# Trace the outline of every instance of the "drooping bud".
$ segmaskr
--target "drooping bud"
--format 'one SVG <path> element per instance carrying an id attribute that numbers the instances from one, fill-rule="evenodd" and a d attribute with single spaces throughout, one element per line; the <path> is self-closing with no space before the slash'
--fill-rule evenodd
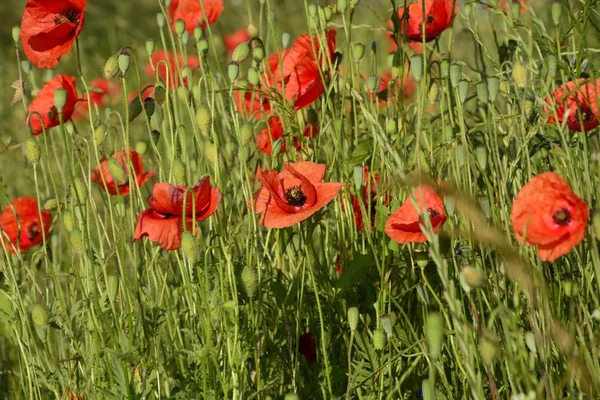
<path id="1" fill-rule="evenodd" d="M 204 106 L 205 105 L 200 105 L 195 115 L 197 124 L 199 128 L 202 135 L 207 136 L 210 134 L 212 120 L 211 117 L 211 113 L 208 107 Z"/>
<path id="2" fill-rule="evenodd" d="M 139 96 L 137 96 L 131 100 L 128 105 L 128 110 L 129 116 L 128 121 L 131 122 L 138 116 L 141 114 L 143 108 L 142 103 Z"/>
<path id="3" fill-rule="evenodd" d="M 104 66 L 103 72 L 103 76 L 107 79 L 112 79 L 120 75 L 118 59 L 118 55 L 111 55 L 113 56 L 109 57 Z"/>
<path id="4" fill-rule="evenodd" d="M 478 145 L 475 149 L 476 156 L 477 162 L 482 171 L 485 171 L 487 167 L 487 161 L 488 157 L 487 148 L 483 145 Z"/>
<path id="5" fill-rule="evenodd" d="M 208 54 L 209 45 L 207 40 L 203 38 L 199 40 L 198 39 L 198 44 L 197 44 L 199 52 L 200 52 L 202 56 L 206 56 L 207 52 Z"/>
<path id="6" fill-rule="evenodd" d="M 148 143 L 145 141 L 139 140 L 141 141 L 137 141 L 135 145 L 135 151 L 140 154 L 144 156 L 147 152 L 148 148 Z"/>
<path id="7" fill-rule="evenodd" d="M 155 102 L 161 106 L 165 103 L 167 94 L 166 89 L 164 85 L 160 83 L 157 83 L 154 87 L 154 98 Z"/>
<path id="8" fill-rule="evenodd" d="M 193 235 L 190 231 L 186 231 L 182 233 L 181 244 L 181 248 L 184 255 L 192 265 L 196 261 L 197 257 L 197 250 L 196 241 Z"/>
<path id="9" fill-rule="evenodd" d="M 392 336 L 393 332 L 393 324 L 392 320 L 388 314 L 385 314 L 380 317 L 380 321 L 384 331 L 389 339 Z"/>
<path id="10" fill-rule="evenodd" d="M 248 122 L 246 122 L 241 126 L 240 131 L 241 139 L 243 144 L 248 144 L 251 139 L 252 138 L 254 133 L 252 124 Z"/>
<path id="11" fill-rule="evenodd" d="M 248 36 L 251 38 L 257 37 L 258 35 L 258 30 L 254 24 L 248 24 L 247 29 Z"/>
<path id="12" fill-rule="evenodd" d="M 557 67 L 557 57 L 551 54 L 546 57 L 548 66 L 548 74 L 550 78 L 552 78 L 556 75 Z"/>
<path id="13" fill-rule="evenodd" d="M 34 165 L 38 163 L 41 157 L 41 147 L 38 141 L 33 137 L 31 137 L 26 140 L 25 145 L 25 155 L 28 161 Z"/>
<path id="14" fill-rule="evenodd" d="M 256 47 L 252 49 L 253 59 L 257 64 L 259 63 L 263 60 L 265 56 L 264 49 L 263 47 Z"/>
<path id="15" fill-rule="evenodd" d="M 93 138 L 94 138 L 94 142 L 96 146 L 100 146 L 104 141 L 106 132 L 106 127 L 104 124 L 100 124 L 99 126 L 94 129 Z"/>
<path id="16" fill-rule="evenodd" d="M 527 71 L 525 67 L 522 63 L 518 61 L 514 63 L 512 73 L 512 77 L 515 83 L 519 88 L 523 88 L 527 85 L 528 77 Z"/>
<path id="17" fill-rule="evenodd" d="M 76 177 L 73 181 L 72 187 L 73 193 L 74 198 L 78 201 L 84 202 L 87 197 L 87 191 L 85 183 L 80 178 Z"/>
<path id="18" fill-rule="evenodd" d="M 186 170 L 185 165 L 180 158 L 176 158 L 173 162 L 171 173 L 172 171 L 172 174 L 174 183 L 179 186 L 185 186 L 186 182 Z"/>
<path id="19" fill-rule="evenodd" d="M 397 122 L 395 118 L 393 117 L 389 117 L 391 118 L 387 118 L 386 125 L 385 124 L 386 131 L 388 134 L 392 134 L 396 132 L 397 130 Z"/>
<path id="20" fill-rule="evenodd" d="M 57 209 L 59 204 L 57 200 L 54 198 L 49 198 L 45 200 L 44 200 L 42 205 L 42 209 L 46 211 L 53 211 Z"/>
<path id="21" fill-rule="evenodd" d="M 74 228 L 75 222 L 73 214 L 70 210 L 67 210 L 63 211 L 63 221 L 65 228 L 67 232 L 71 232 Z"/>
<path id="22" fill-rule="evenodd" d="M 483 282 L 484 277 L 482 272 L 478 269 L 474 267 L 470 266 L 466 266 L 461 270 L 461 275 L 464 280 L 466 284 L 472 288 L 477 288 L 481 286 Z"/>
<path id="23" fill-rule="evenodd" d="M 106 161 L 107 161 L 108 170 L 111 175 L 116 182 L 120 183 L 124 183 L 127 179 L 125 171 L 122 165 L 113 157 L 109 157 Z"/>
<path id="24" fill-rule="evenodd" d="M 246 60 L 248 57 L 250 53 L 250 46 L 248 42 L 241 42 L 234 50 L 232 56 L 232 60 L 236 62 L 240 63 Z"/>
<path id="25" fill-rule="evenodd" d="M 255 86 L 259 85 L 260 81 L 260 76 L 257 69 L 254 67 L 250 67 L 247 72 L 248 82 L 254 86 Z"/>
<path id="26" fill-rule="evenodd" d="M 241 278 L 243 286 L 249 298 L 253 298 L 255 294 L 257 289 L 258 279 L 256 271 L 252 267 L 247 265 L 243 269 L 241 274 Z"/>
<path id="27" fill-rule="evenodd" d="M 216 163 L 218 155 L 217 154 L 217 149 L 215 144 L 208 140 L 205 144 L 205 155 L 208 161 L 212 166 Z"/>
<path id="28" fill-rule="evenodd" d="M 384 347 L 386 343 L 386 336 L 384 331 L 380 327 L 373 332 L 373 345 L 376 350 L 383 350 Z"/>
<path id="29" fill-rule="evenodd" d="M 161 135 L 159 131 L 155 129 L 151 131 L 151 137 L 154 144 L 158 144 L 158 142 L 160 138 Z"/>
<path id="30" fill-rule="evenodd" d="M 433 82 L 428 93 L 428 100 L 431 106 L 437 103 L 439 96 L 439 87 L 436 82 Z"/>

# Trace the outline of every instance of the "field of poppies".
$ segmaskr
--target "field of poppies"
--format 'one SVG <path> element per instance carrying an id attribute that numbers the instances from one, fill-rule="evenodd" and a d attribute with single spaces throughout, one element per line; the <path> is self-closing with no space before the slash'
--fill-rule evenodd
<path id="1" fill-rule="evenodd" d="M 0 80 L 5 88 L 0 113 L 0 399 L 461 399 L 600 399 L 600 59 L 600 0 L 104 0 L 9 0 L 0 5 L 7 27 L 0 49 Z"/>

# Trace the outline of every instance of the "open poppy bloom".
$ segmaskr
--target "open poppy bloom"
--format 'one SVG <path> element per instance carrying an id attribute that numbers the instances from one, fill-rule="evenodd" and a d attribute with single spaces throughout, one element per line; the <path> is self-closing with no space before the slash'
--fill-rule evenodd
<path id="1" fill-rule="evenodd" d="M 375 225 L 376 209 L 378 193 L 378 188 L 381 183 L 381 178 L 379 174 L 373 174 L 370 178 L 369 173 L 369 167 L 365 165 L 364 170 L 363 181 L 364 185 L 363 185 L 360 197 L 355 195 L 352 196 L 352 204 L 354 213 L 355 221 L 358 231 L 364 231 L 364 224 L 363 215 L 361 211 L 360 203 L 362 203 L 367 213 L 365 217 L 370 214 L 371 228 L 373 229 Z M 389 202 L 386 195 L 385 203 Z"/>
<path id="2" fill-rule="evenodd" d="M 398 15 L 400 22 L 400 31 L 403 36 L 406 32 L 407 40 L 412 41 L 422 41 L 423 25 L 425 23 L 425 41 L 429 42 L 435 39 L 445 30 L 450 27 L 452 21 L 458 10 L 458 0 L 420 0 L 407 6 L 405 15 L 405 8 L 403 7 L 398 10 Z M 423 14 L 423 6 L 425 12 Z"/>
<path id="3" fill-rule="evenodd" d="M 583 240 L 586 228 L 588 215 L 588 205 L 572 191 L 569 185 L 564 179 L 554 172 L 547 172 L 535 176 L 520 190 L 513 203 L 511 214 L 511 221 L 518 241 L 529 246 L 533 245 L 537 247 L 538 254 L 543 261 L 552 261 L 566 254 Z"/>
<path id="4" fill-rule="evenodd" d="M 308 106 L 318 99 L 324 91 L 324 86 L 319 68 L 323 63 L 333 59 L 335 47 L 336 30 L 329 30 L 324 39 L 327 48 L 321 48 L 319 38 L 306 35 L 302 35 L 294 42 L 290 48 L 271 55 L 267 60 L 267 66 L 264 77 L 267 86 L 284 96 L 287 101 L 293 101 L 294 109 L 300 109 Z"/>
<path id="5" fill-rule="evenodd" d="M 181 245 L 181 239 L 185 225 L 185 230 L 197 235 L 198 231 L 193 222 L 204 220 L 214 213 L 221 199 L 221 194 L 218 188 L 212 187 L 208 176 L 199 181 L 196 185 L 190 188 L 186 186 L 174 186 L 168 183 L 159 183 L 154 186 L 152 194 L 148 199 L 149 208 L 139 214 L 133 240 L 138 240 L 146 236 L 153 242 L 157 242 L 162 249 L 169 250 L 179 249 Z"/>
<path id="6" fill-rule="evenodd" d="M 325 206 L 335 198 L 344 184 L 335 182 L 322 182 L 327 166 L 326 164 L 317 164 L 313 162 L 299 162 L 295 163 L 286 163 L 282 172 L 267 169 L 256 174 L 263 187 L 254 194 L 254 209 L 256 213 L 262 213 L 260 223 L 267 228 L 285 228 L 307 219 Z"/>
<path id="7" fill-rule="evenodd" d="M 186 30 L 193 35 L 195 27 L 199 26 L 204 29 L 208 25 L 212 25 L 218 18 L 224 9 L 223 0 L 173 0 L 169 7 L 169 14 L 171 18 L 171 24 L 173 31 L 175 30 L 174 23 L 180 19 L 185 21 Z"/>
<path id="8" fill-rule="evenodd" d="M 89 91 L 90 99 L 92 106 L 97 106 L 98 108 L 111 107 L 117 105 L 118 98 L 121 93 L 121 88 L 118 83 L 102 78 L 98 78 L 91 81 Z M 89 107 L 86 95 L 84 99 L 76 104 L 72 119 L 76 120 L 84 118 L 88 116 L 88 111 Z"/>
<path id="9" fill-rule="evenodd" d="M 402 206 L 388 217 L 385 227 L 385 232 L 390 238 L 399 243 L 421 243 L 428 240 L 422 230 L 424 214 L 429 217 L 434 232 L 437 232 L 441 226 L 445 223 L 446 217 L 444 210 L 443 200 L 434 189 L 428 186 L 418 186 L 410 193 Z M 418 207 L 415 207 L 415 201 Z"/>
<path id="10" fill-rule="evenodd" d="M 26 57 L 35 65 L 40 68 L 52 68 L 58 65 L 60 58 L 71 51 L 74 42 L 84 26 L 85 10 L 88 0 L 57 0 L 53 1 L 41 0 L 28 0 L 22 17 L 20 37 Z"/>
<path id="11" fill-rule="evenodd" d="M 299 341 L 299 346 L 298 350 L 301 355 L 304 356 L 308 364 L 313 364 L 316 360 L 316 342 L 312 334 L 308 332 L 300 334 Z"/>
<path id="12" fill-rule="evenodd" d="M 30 124 L 33 135 L 38 135 L 43 132 L 43 126 L 46 129 L 60 125 L 59 115 L 58 111 L 54 104 L 54 93 L 57 89 L 62 88 L 66 90 L 67 97 L 65 105 L 62 111 L 62 118 L 63 122 L 70 120 L 78 99 L 75 85 L 76 77 L 60 74 L 55 76 L 43 86 L 38 95 L 29 105 L 27 111 L 30 116 Z M 37 112 L 41 115 L 41 120 Z"/>
<path id="13" fill-rule="evenodd" d="M 275 116 L 270 118 L 267 123 L 267 127 L 259 132 L 255 140 L 258 149 L 268 155 L 272 155 L 272 146 L 273 142 L 283 136 L 284 131 L 280 117 Z M 281 148 L 281 152 L 284 152 L 286 148 L 283 141 Z"/>
<path id="14" fill-rule="evenodd" d="M 134 189 L 142 185 L 152 176 L 152 172 L 144 172 L 142 159 L 141 155 L 132 149 L 128 149 L 134 176 L 133 182 L 130 182 L 129 169 L 127 168 L 128 162 L 125 147 L 118 152 L 109 157 L 118 162 L 111 167 L 107 158 L 105 157 L 101 160 L 100 165 L 95 168 L 91 174 L 91 180 L 99 184 L 102 189 L 107 191 L 110 195 L 115 195 L 119 194 L 123 196 L 130 194 L 130 187 Z M 112 172 L 122 176 L 115 178 Z"/>
<path id="15" fill-rule="evenodd" d="M 251 39 L 250 35 L 248 33 L 247 28 L 244 27 L 234 32 L 223 37 L 225 45 L 227 49 L 229 54 L 232 54 L 235 49 L 238 45 L 242 43 L 247 42 Z"/>
<path id="16" fill-rule="evenodd" d="M 600 125 L 600 111 L 598 105 L 598 96 L 600 96 L 600 79 L 586 83 L 586 79 L 582 78 L 567 83 L 551 92 L 545 101 L 544 111 L 547 117 L 547 122 L 553 124 L 562 124 L 567 117 L 566 123 L 570 130 L 577 131 L 588 131 L 594 129 Z M 556 111 L 557 121 L 553 108 L 556 104 Z"/>
<path id="17" fill-rule="evenodd" d="M 271 109 L 269 101 L 266 95 L 260 91 L 252 90 L 245 90 L 242 89 L 233 91 L 233 99 L 238 113 L 245 117 L 251 117 L 255 119 L 261 119 L 270 113 Z M 253 89 L 253 85 L 249 85 L 247 89 Z"/>
<path id="18" fill-rule="evenodd" d="M 0 216 L 0 242 L 9 252 L 14 254 L 17 250 L 17 240 L 21 252 L 41 243 L 49 231 L 51 223 L 51 216 L 49 212 L 45 211 L 41 211 L 42 220 L 40 220 L 40 214 L 37 199 L 30 197 L 20 197 L 13 200 L 11 203 L 14 208 L 14 212 L 10 205 L 5 206 Z"/>
<path id="19" fill-rule="evenodd" d="M 178 68 L 181 69 L 186 66 L 194 69 L 200 65 L 198 57 L 194 56 L 188 56 L 184 62 L 183 58 L 179 53 L 176 60 L 174 53 L 161 50 L 156 50 L 152 55 L 152 64 L 148 63 L 145 68 L 146 75 L 153 77 L 155 76 L 155 72 L 154 68 L 158 68 L 158 75 L 166 85 L 167 81 L 167 67 L 164 61 L 167 63 L 169 72 L 168 81 L 171 88 L 179 86 L 180 82 Z M 186 86 L 187 84 L 187 77 L 183 81 Z M 195 0 L 197 4 L 199 4 L 197 0 Z"/>

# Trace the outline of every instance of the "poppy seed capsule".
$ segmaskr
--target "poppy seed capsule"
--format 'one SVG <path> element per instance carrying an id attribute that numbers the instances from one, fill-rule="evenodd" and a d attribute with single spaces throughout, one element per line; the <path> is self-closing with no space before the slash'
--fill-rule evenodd
<path id="1" fill-rule="evenodd" d="M 453 64 L 450 66 L 449 73 L 451 85 L 454 89 L 458 86 L 461 81 L 462 71 L 462 66 L 458 64 Z"/>
<path id="2" fill-rule="evenodd" d="M 103 76 L 107 79 L 112 79 L 120 75 L 118 60 L 118 56 L 116 55 L 111 55 L 113 56 L 109 57 L 104 66 L 103 71 Z"/>
<path id="3" fill-rule="evenodd" d="M 166 20 L 165 21 L 165 16 L 161 13 L 157 13 L 156 17 L 159 28 L 163 28 L 165 24 Z"/>
<path id="4" fill-rule="evenodd" d="M 210 132 L 211 128 L 212 119 L 210 110 L 205 106 L 201 105 L 196 112 L 196 121 L 199 128 L 201 132 L 204 136 L 208 136 Z"/>
<path id="5" fill-rule="evenodd" d="M 250 46 L 248 42 L 242 42 L 235 48 L 232 54 L 232 60 L 236 62 L 240 63 L 246 60 L 248 57 L 250 53 Z"/>
<path id="6" fill-rule="evenodd" d="M 524 88 L 527 84 L 528 77 L 527 76 L 527 71 L 525 67 L 522 63 L 518 62 L 517 62 L 513 65 L 512 76 L 512 77 L 516 85 L 520 88 Z"/>
<path id="7" fill-rule="evenodd" d="M 48 315 L 46 310 L 44 306 L 38 303 L 33 303 L 30 307 L 30 312 L 33 324 L 37 326 L 47 326 L 48 322 Z"/>
<path id="8" fill-rule="evenodd" d="M 258 85 L 260 82 L 260 77 L 258 71 L 255 67 L 250 67 L 247 72 L 248 80 L 249 83 L 254 86 Z"/>
<path id="9" fill-rule="evenodd" d="M 358 43 L 353 45 L 352 52 L 352 57 L 355 62 L 356 62 L 360 61 L 363 57 L 365 53 L 365 47 L 362 43 Z"/>
<path id="10" fill-rule="evenodd" d="M 165 86 L 159 83 L 154 86 L 154 100 L 161 106 L 165 103 L 166 99 L 166 90 Z"/>
<path id="11" fill-rule="evenodd" d="M 126 74 L 130 66 L 130 55 L 129 53 L 125 51 L 126 52 L 121 52 L 118 56 L 118 66 L 120 71 L 123 77 Z"/>
<path id="12" fill-rule="evenodd" d="M 459 83 L 458 88 L 458 90 L 459 100 L 464 104 L 468 96 L 469 88 L 469 82 L 465 80 L 463 80 Z"/>
<path id="13" fill-rule="evenodd" d="M 184 255 L 190 263 L 194 263 L 196 261 L 197 255 L 196 241 L 193 235 L 190 231 L 186 231 L 182 233 L 181 244 L 181 248 Z"/>
<path id="14" fill-rule="evenodd" d="M 379 77 L 375 74 L 370 74 L 367 79 L 367 87 L 370 92 L 374 93 L 376 92 L 380 85 L 380 81 Z"/>
<path id="15" fill-rule="evenodd" d="M 228 65 L 228 76 L 230 81 L 232 82 L 236 80 L 239 75 L 239 63 L 235 61 L 231 61 Z"/>
<path id="16" fill-rule="evenodd" d="M 184 20 L 180 19 L 179 19 L 175 21 L 174 25 L 176 34 L 181 37 L 183 33 L 184 31 L 185 33 L 186 24 Z"/>
<path id="17" fill-rule="evenodd" d="M 342 13 L 346 10 L 347 6 L 347 0 L 338 0 L 337 3 L 337 8 L 340 13 Z"/>
<path id="18" fill-rule="evenodd" d="M 410 57 L 410 63 L 411 71 L 416 82 L 420 82 L 423 71 L 423 60 L 421 56 L 422 55 L 416 54 Z"/>
<path id="19" fill-rule="evenodd" d="M 108 296 L 111 302 L 114 302 L 115 299 L 119 289 L 119 279 L 117 276 L 113 275 L 109 275 L 108 278 Z"/>
<path id="20" fill-rule="evenodd" d="M 308 12 L 309 16 L 314 17 L 318 16 L 317 15 L 317 10 L 318 10 L 316 5 L 312 4 L 311 3 L 308 7 Z"/>
<path id="21" fill-rule="evenodd" d="M 197 45 L 198 49 L 202 56 L 204 56 L 207 54 L 209 46 L 208 45 L 208 41 L 205 39 L 203 38 L 199 40 Z"/>
<path id="22" fill-rule="evenodd" d="M 476 89 L 477 95 L 479 102 L 483 104 L 487 104 L 489 99 L 488 89 L 486 83 L 482 82 L 480 82 L 480 83 L 476 85 Z"/>
<path id="23" fill-rule="evenodd" d="M 145 47 L 148 54 L 150 57 L 154 53 L 155 47 L 155 41 L 152 39 L 148 39 L 145 44 Z"/>
<path id="24" fill-rule="evenodd" d="M 186 182 L 186 174 L 185 165 L 180 158 L 176 158 L 173 162 L 171 171 L 175 185 L 180 186 L 185 186 Z"/>
<path id="25" fill-rule="evenodd" d="M 241 273 L 241 277 L 242 283 L 247 294 L 249 298 L 253 298 L 256 292 L 257 286 L 258 281 L 256 271 L 250 266 L 245 266 Z"/>
<path id="26" fill-rule="evenodd" d="M 62 112 L 67 100 L 67 91 L 63 88 L 62 87 L 57 89 L 54 92 L 54 105 L 57 109 L 59 113 Z"/>
<path id="27" fill-rule="evenodd" d="M 31 63 L 27 60 L 22 60 L 21 63 L 21 67 L 24 73 L 28 75 L 31 70 Z"/>
<path id="28" fill-rule="evenodd" d="M 25 145 L 25 155 L 28 161 L 34 165 L 38 163 L 41 157 L 41 147 L 38 141 L 35 138 L 31 137 L 26 140 Z"/>
<path id="29" fill-rule="evenodd" d="M 289 44 L 291 36 L 289 32 L 283 32 L 282 37 L 282 44 L 284 48 L 287 48 Z"/>
<path id="30" fill-rule="evenodd" d="M 421 268 L 426 268 L 429 263 L 429 256 L 427 252 L 425 251 L 419 251 L 415 253 L 415 258 L 417 265 Z"/>
<path id="31" fill-rule="evenodd" d="M 83 235 L 80 229 L 76 227 L 75 227 L 71 230 L 70 234 L 69 239 L 70 237 L 70 242 L 74 252 L 78 254 L 83 254 L 84 250 L 84 246 Z"/>
<path id="32" fill-rule="evenodd" d="M 373 332 L 373 344 L 375 349 L 378 350 L 383 350 L 384 347 L 386 343 L 386 338 L 385 333 L 380 327 Z"/>
<path id="33" fill-rule="evenodd" d="M 495 102 L 499 91 L 500 80 L 496 77 L 491 77 L 487 79 L 487 83 L 488 97 L 489 101 L 493 103 Z"/>
<path id="34" fill-rule="evenodd" d="M 325 18 L 325 19 L 328 23 L 332 18 L 333 14 L 333 8 L 330 6 L 326 6 L 328 7 L 324 7 L 323 11 Z"/>
<path id="35" fill-rule="evenodd" d="M 15 43 L 16 44 L 18 44 L 20 36 L 20 31 L 21 31 L 19 26 L 13 26 L 12 29 L 12 36 Z"/>
<path id="36" fill-rule="evenodd" d="M 359 312 L 358 308 L 353 306 L 348 308 L 347 315 L 348 322 L 351 332 L 355 331 L 357 327 L 359 318 Z"/>

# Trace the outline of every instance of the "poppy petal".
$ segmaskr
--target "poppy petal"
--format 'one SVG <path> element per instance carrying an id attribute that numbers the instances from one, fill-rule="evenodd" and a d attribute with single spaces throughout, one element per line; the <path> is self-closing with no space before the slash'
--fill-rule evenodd
<path id="1" fill-rule="evenodd" d="M 150 241 L 158 244 L 162 249 L 169 250 L 179 249 L 181 245 L 181 238 L 183 230 L 181 217 L 169 216 L 165 216 L 156 212 L 151 209 L 148 209 L 141 212 L 138 217 L 137 224 L 133 238 L 134 242 L 144 237 L 148 237 Z"/>

